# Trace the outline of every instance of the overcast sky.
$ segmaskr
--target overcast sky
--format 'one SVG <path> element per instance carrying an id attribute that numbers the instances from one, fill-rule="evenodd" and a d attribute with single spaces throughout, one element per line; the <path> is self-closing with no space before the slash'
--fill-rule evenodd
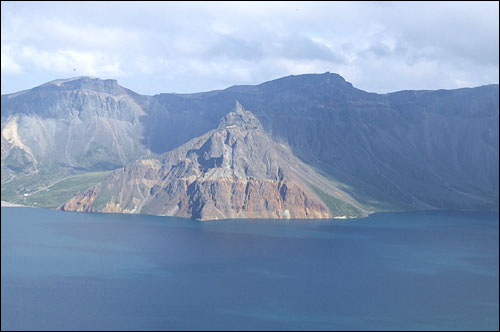
<path id="1" fill-rule="evenodd" d="M 237 84 L 255 84 L 293 74 L 333 72 L 338 73 L 355 86 L 366 91 L 382 93 L 406 89 L 430 89 L 468 87 L 499 82 L 499 2 L 428 2 L 424 3 L 350 2 L 223 2 L 219 3 L 125 2 L 1 2 L 1 86 L 2 94 L 27 89 L 54 79 L 85 75 L 117 79 L 119 84 L 142 94 L 154 94 L 162 92 L 196 92 L 220 89 Z"/>

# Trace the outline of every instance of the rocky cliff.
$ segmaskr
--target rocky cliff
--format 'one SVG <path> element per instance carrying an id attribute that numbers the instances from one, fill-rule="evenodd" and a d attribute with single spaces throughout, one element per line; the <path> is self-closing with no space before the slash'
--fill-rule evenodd
<path id="1" fill-rule="evenodd" d="M 118 170 L 103 182 L 76 196 L 61 206 L 62 210 L 139 213 L 185 217 L 197 219 L 258 218 L 327 218 L 365 215 L 367 211 L 338 186 L 320 175 L 293 155 L 287 147 L 273 142 L 265 132 L 256 117 L 237 103 L 234 111 L 227 114 L 220 121 L 217 128 L 163 155 L 158 159 L 142 159 Z M 329 203 L 336 202 L 336 206 Z"/>
<path id="2" fill-rule="evenodd" d="M 69 176 L 117 169 L 142 156 L 154 158 L 216 128 L 220 119 L 234 109 L 234 101 L 238 100 L 254 113 L 271 141 L 285 143 L 294 155 L 328 178 L 343 184 L 342 188 L 358 201 L 384 211 L 431 209 L 451 209 L 498 210 L 499 194 L 499 89 L 497 84 L 465 89 L 426 91 L 403 91 L 386 94 L 370 93 L 357 89 L 337 74 L 325 73 L 290 76 L 251 86 L 234 86 L 223 90 L 191 94 L 164 93 L 153 96 L 142 96 L 118 85 L 116 81 L 85 77 L 53 81 L 35 88 L 1 97 L 2 199 L 21 204 L 30 204 L 25 196 L 38 191 L 38 201 L 33 194 L 31 202 L 41 203 L 53 184 Z M 68 196 L 54 195 L 58 206 L 82 189 L 81 182 L 75 192 L 66 186 Z"/>
<path id="3" fill-rule="evenodd" d="M 115 80 L 104 80 L 88 77 L 81 77 L 72 79 L 53 81 L 27 91 L 2 96 L 1 133 L 2 183 L 20 174 L 36 174 L 40 172 L 57 173 L 61 172 L 69 174 L 79 171 L 92 171 L 116 169 L 146 153 L 148 148 L 138 142 L 142 139 L 143 129 L 139 119 L 145 115 L 140 97 L 128 90 L 119 86 Z"/>

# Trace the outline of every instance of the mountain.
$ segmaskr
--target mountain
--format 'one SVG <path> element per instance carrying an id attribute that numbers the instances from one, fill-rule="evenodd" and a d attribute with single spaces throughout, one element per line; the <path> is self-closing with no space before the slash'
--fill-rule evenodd
<path id="1" fill-rule="evenodd" d="M 99 170 L 114 169 L 142 155 L 147 150 L 139 143 L 142 129 L 139 118 L 146 114 L 137 102 L 138 96 L 130 91 L 119 86 L 115 80 L 103 80 L 87 77 L 53 81 L 28 91 L 2 96 L 2 180 L 7 179 L 17 172 L 33 174 L 46 169 L 59 170 Z"/>
<path id="2" fill-rule="evenodd" d="M 119 86 L 115 80 L 104 80 L 88 77 L 80 77 L 66 80 L 56 80 L 26 91 L 1 96 L 1 162 L 2 198 L 22 204 L 47 207 L 55 207 L 78 191 L 89 185 L 88 181 L 99 181 L 106 173 L 102 171 L 113 170 L 148 153 L 148 149 L 140 143 L 143 129 L 140 118 L 145 115 L 144 106 L 145 99 L 129 90 Z M 65 187 L 61 195 L 60 191 L 51 199 L 47 200 L 48 196 L 44 188 L 51 187 L 56 184 Z"/>
<path id="3" fill-rule="evenodd" d="M 403 91 L 386 94 L 370 93 L 357 89 L 337 74 L 326 73 L 290 76 L 253 86 L 234 86 L 223 90 L 192 94 L 161 94 L 153 96 L 142 96 L 120 86 L 114 81 L 84 77 L 54 81 L 33 89 L 2 96 L 2 199 L 16 203 L 58 206 L 78 192 L 99 182 L 113 170 L 140 158 L 153 159 L 217 128 L 220 119 L 233 110 L 235 100 L 239 101 L 255 115 L 269 139 L 289 146 L 292 154 L 330 181 L 334 182 L 360 204 L 382 210 L 455 209 L 498 210 L 499 175 L 499 86 L 493 85 L 452 90 L 422 91 Z M 50 203 L 40 202 L 53 193 L 53 199 Z M 59 191 L 75 183 L 71 190 Z"/>
<path id="4" fill-rule="evenodd" d="M 404 91 L 387 94 L 369 93 L 355 88 L 337 74 L 327 74 L 290 76 L 254 86 L 238 86 L 219 91 L 189 95 L 163 94 L 156 96 L 145 119 L 152 150 L 159 153 L 169 150 L 217 125 L 218 119 L 231 109 L 235 98 L 250 109 L 261 122 L 265 131 L 275 140 L 289 143 L 294 155 L 336 180 L 347 185 L 351 194 L 358 200 L 385 210 L 450 209 L 498 209 L 499 173 L 498 133 L 499 85 L 451 90 L 425 91 Z"/>
<path id="5" fill-rule="evenodd" d="M 62 205 L 61 209 L 75 211 L 137 213 L 175 216 L 200 219 L 255 218 L 313 218 L 352 217 L 366 214 L 362 207 L 346 193 L 298 159 L 283 145 L 273 142 L 265 132 L 256 117 L 236 102 L 235 110 L 224 116 L 216 128 L 155 159 L 142 159 L 116 171 L 103 182 L 76 196 Z M 330 202 L 338 205 L 328 207 Z"/>

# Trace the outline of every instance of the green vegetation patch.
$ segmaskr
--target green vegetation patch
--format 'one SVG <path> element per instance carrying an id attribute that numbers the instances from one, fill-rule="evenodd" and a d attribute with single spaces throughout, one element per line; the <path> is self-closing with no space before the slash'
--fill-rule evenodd
<path id="1" fill-rule="evenodd" d="M 105 171 L 101 172 L 94 172 L 78 174 L 66 177 L 62 176 L 52 178 L 49 183 L 43 177 L 39 176 L 24 177 L 2 185 L 1 194 L 2 200 L 23 205 L 36 207 L 49 208 L 55 208 L 71 198 L 79 192 L 85 190 L 101 181 L 113 171 Z"/>
<path id="2" fill-rule="evenodd" d="M 356 217 L 362 217 L 363 215 L 360 210 L 351 205 L 333 197 L 329 195 L 323 191 L 319 188 L 309 183 L 310 186 L 321 199 L 327 206 L 335 218 L 341 216 Z"/>
<path id="3" fill-rule="evenodd" d="M 85 168 L 97 170 L 106 170 L 115 169 L 123 166 L 122 163 L 117 154 L 112 151 L 108 148 L 104 146 L 92 142 L 88 151 L 83 155 L 78 157 L 76 161 Z"/>
<path id="4" fill-rule="evenodd" d="M 14 147 L 8 156 L 3 160 L 2 159 L 3 166 L 7 167 L 17 172 L 20 172 L 28 168 L 33 167 L 32 161 L 27 153 L 18 147 Z"/>
<path id="5" fill-rule="evenodd" d="M 111 192 L 108 188 L 101 186 L 98 191 L 98 195 L 93 203 L 93 207 L 94 207 L 98 210 L 102 209 L 103 208 L 107 205 L 107 203 L 112 201 L 112 196 Z"/>

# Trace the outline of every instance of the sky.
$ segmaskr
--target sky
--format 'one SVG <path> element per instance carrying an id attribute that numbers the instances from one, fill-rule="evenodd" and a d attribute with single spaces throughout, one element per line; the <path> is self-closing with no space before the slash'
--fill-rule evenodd
<path id="1" fill-rule="evenodd" d="M 189 93 L 221 89 L 240 84 L 256 84 L 289 75 L 330 72 L 339 74 L 356 87 L 371 92 L 383 93 L 411 89 L 449 89 L 499 83 L 499 2 L 204 2 L 17 2 L 1 1 L 1 94 L 10 93 L 31 88 L 55 79 L 83 76 L 117 79 L 119 84 L 141 94 L 153 95 L 164 92 Z"/>

